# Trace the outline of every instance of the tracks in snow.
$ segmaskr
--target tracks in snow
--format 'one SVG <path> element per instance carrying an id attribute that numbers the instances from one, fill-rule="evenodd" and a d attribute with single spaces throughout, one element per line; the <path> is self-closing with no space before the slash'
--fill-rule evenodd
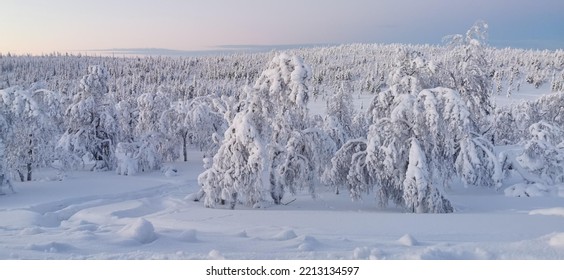
<path id="1" fill-rule="evenodd" d="M 134 217 L 138 217 L 150 214 L 164 209 L 167 205 L 163 205 L 163 198 L 172 196 L 175 192 L 179 192 L 180 186 L 170 183 L 160 185 L 140 190 L 115 194 L 93 195 L 48 202 L 31 206 L 23 210 L 28 210 L 40 214 L 47 220 L 52 221 L 46 225 L 52 227 L 60 226 L 61 222 L 68 220 L 74 215 L 79 212 L 91 208 L 100 207 L 113 204 L 122 203 L 129 201 L 141 201 L 134 208 L 118 210 L 111 214 L 117 218 Z"/>

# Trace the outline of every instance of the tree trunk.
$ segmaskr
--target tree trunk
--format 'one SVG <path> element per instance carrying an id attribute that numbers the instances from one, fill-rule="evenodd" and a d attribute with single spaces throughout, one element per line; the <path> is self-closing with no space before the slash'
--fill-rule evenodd
<path id="1" fill-rule="evenodd" d="M 24 174 L 19 170 L 17 170 L 17 172 L 21 182 L 24 182 L 25 180 Z"/>
<path id="2" fill-rule="evenodd" d="M 187 157 L 187 144 L 188 132 L 184 132 L 182 136 L 183 140 L 183 158 L 184 162 L 187 162 L 188 158 Z"/>
<path id="3" fill-rule="evenodd" d="M 33 164 L 29 163 L 27 165 L 27 181 L 31 181 L 32 179 L 32 165 Z"/>
<path id="4" fill-rule="evenodd" d="M 28 153 L 29 157 L 29 161 L 26 166 L 27 172 L 27 181 L 31 181 L 32 179 L 32 162 L 31 162 L 33 158 L 33 150 L 32 148 L 29 148 Z M 32 147 L 33 141 L 30 139 L 29 144 L 30 144 L 30 147 Z M 30 135 L 30 138 L 31 138 L 32 135 Z"/>

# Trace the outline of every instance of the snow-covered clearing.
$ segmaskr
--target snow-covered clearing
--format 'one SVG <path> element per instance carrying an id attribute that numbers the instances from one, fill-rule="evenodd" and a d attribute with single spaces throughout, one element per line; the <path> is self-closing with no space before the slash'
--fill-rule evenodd
<path id="1" fill-rule="evenodd" d="M 130 59 L 63 57 L 7 57 L 0 62 L 8 72 L 0 78 L 0 216 L 0 259 L 472 259 L 564 259 L 564 136 L 563 123 L 564 57 L 561 52 L 548 53 L 485 49 L 474 39 L 484 38 L 482 21 L 467 33 L 465 42 L 444 47 L 356 45 L 279 54 L 193 59 Z M 54 79 L 42 83 L 26 74 L 37 66 L 37 73 L 53 73 Z M 53 65 L 65 65 L 70 76 Z"/>
<path id="2" fill-rule="evenodd" d="M 199 153 L 192 151 L 189 162 L 175 164 L 179 176 L 167 177 L 160 172 L 119 177 L 112 172 L 73 172 L 63 181 L 37 181 L 25 183 L 15 183 L 16 194 L 0 195 L 0 258 L 5 259 L 458 259 L 564 259 L 564 197 L 560 195 L 537 197 L 511 197 L 489 189 L 452 188 L 448 195 L 457 210 L 451 214 L 405 214 L 399 209 L 379 209 L 374 201 L 351 202 L 346 194 L 336 195 L 329 191 L 321 191 L 314 201 L 306 194 L 287 198 L 286 205 L 273 206 L 263 209 L 249 209 L 239 205 L 236 210 L 204 208 L 203 203 L 187 199 L 199 189 L 195 178 L 202 170 Z"/>

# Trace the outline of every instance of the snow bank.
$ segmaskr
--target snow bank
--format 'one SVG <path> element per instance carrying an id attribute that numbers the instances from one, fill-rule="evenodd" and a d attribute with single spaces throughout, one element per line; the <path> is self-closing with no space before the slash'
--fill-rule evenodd
<path id="1" fill-rule="evenodd" d="M 320 245 L 320 242 L 315 238 L 311 236 L 306 235 L 301 238 L 301 242 L 299 246 L 298 247 L 299 250 L 304 251 L 313 251 L 317 249 Z"/>
<path id="2" fill-rule="evenodd" d="M 152 223 L 142 218 L 136 220 L 133 223 L 125 225 L 119 232 L 120 235 L 126 238 L 132 239 L 137 241 L 143 244 L 150 243 L 157 239 L 154 228 Z"/>
<path id="3" fill-rule="evenodd" d="M 564 217 L 564 207 L 557 207 L 553 208 L 543 209 L 538 209 L 530 211 L 529 214 L 532 215 L 551 215 L 560 216 Z"/>

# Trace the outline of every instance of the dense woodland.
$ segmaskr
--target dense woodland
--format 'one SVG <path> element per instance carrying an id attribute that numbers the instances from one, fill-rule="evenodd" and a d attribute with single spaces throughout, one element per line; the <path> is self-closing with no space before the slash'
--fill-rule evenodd
<path id="1" fill-rule="evenodd" d="M 99 57 L 65 54 L 34 56 L 0 55 L 0 185 L 15 181 L 30 181 L 37 168 L 52 168 L 59 171 L 59 179 L 64 180 L 65 173 L 74 169 L 113 171 L 123 175 L 161 169 L 166 161 L 187 161 L 187 149 L 197 148 L 203 151 L 206 170 L 198 179 L 202 189 L 197 197 L 208 207 L 237 206 L 262 207 L 271 203 L 280 204 L 287 195 L 306 190 L 315 198 L 317 188 L 327 186 L 356 200 L 374 196 L 382 207 L 392 203 L 410 212 L 448 213 L 454 210 L 444 193 L 455 181 L 470 186 L 499 188 L 510 173 L 517 173 L 528 183 L 551 185 L 564 182 L 564 51 L 541 51 L 490 48 L 485 43 L 487 25 L 479 22 L 465 34 L 452 36 L 442 46 L 360 44 L 290 50 L 285 53 L 260 53 L 194 57 Z M 521 90 L 524 84 L 545 88 L 548 94 L 535 101 L 499 106 L 493 102 L 493 95 L 510 95 Z M 326 115 L 313 115 L 309 111 L 311 101 L 326 104 Z M 353 99 L 361 95 L 373 95 L 372 102 L 361 108 L 353 106 Z M 499 147 L 518 146 L 517 152 Z"/>

